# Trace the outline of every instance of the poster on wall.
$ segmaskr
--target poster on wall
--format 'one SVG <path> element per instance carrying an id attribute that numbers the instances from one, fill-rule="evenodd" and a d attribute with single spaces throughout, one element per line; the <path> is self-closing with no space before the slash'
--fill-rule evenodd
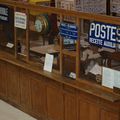
<path id="1" fill-rule="evenodd" d="M 112 13 L 120 13 L 120 0 L 111 0 L 110 3 L 111 14 Z"/>
<path id="2" fill-rule="evenodd" d="M 9 22 L 9 8 L 8 7 L 4 5 L 0 5 L 0 22 Z"/>
<path id="3" fill-rule="evenodd" d="M 106 14 L 106 0 L 83 0 L 83 5 L 82 3 L 83 8 L 83 12 L 95 13 L 99 13 Z"/>
<path id="4" fill-rule="evenodd" d="M 104 23 L 100 22 L 91 22 L 90 26 L 89 35 L 89 43 L 99 46 L 109 48 L 116 49 L 116 48 L 120 49 L 120 30 L 119 26 L 111 24 Z"/>
<path id="5" fill-rule="evenodd" d="M 15 21 L 15 25 L 14 26 L 18 28 L 25 29 L 26 29 L 27 25 L 27 15 L 25 13 L 19 12 L 15 12 L 15 19 L 14 17 Z"/>
<path id="6" fill-rule="evenodd" d="M 106 14 L 106 0 L 55 0 L 55 4 L 57 8 L 67 9 L 71 10 L 82 11 L 82 12 L 95 13 Z"/>

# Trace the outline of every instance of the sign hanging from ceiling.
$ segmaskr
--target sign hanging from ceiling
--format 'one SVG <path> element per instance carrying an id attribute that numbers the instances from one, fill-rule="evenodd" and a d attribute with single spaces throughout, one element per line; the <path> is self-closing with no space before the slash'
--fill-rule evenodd
<path id="1" fill-rule="evenodd" d="M 8 7 L 4 5 L 0 5 L 0 21 L 8 22 L 9 20 L 9 8 Z"/>
<path id="2" fill-rule="evenodd" d="M 115 49 L 117 47 L 115 46 L 120 46 L 120 30 L 119 26 L 111 24 L 104 23 L 100 22 L 91 22 L 90 26 L 89 35 L 89 43 L 99 46 L 104 47 Z"/>

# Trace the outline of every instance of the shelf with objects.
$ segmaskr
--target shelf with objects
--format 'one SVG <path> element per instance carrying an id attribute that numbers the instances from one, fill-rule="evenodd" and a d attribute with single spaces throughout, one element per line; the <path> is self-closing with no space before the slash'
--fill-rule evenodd
<path id="1" fill-rule="evenodd" d="M 13 8 L 14 14 L 14 19 L 15 20 L 11 19 L 14 24 L 10 24 L 13 28 L 14 32 L 14 40 L 15 52 L 14 56 L 19 60 L 24 61 L 29 64 L 35 64 L 39 66 L 43 65 L 45 61 L 45 57 L 46 53 L 50 54 L 54 56 L 53 67 L 56 70 L 62 75 L 77 81 L 83 80 L 87 80 L 91 82 L 104 85 L 102 82 L 103 76 L 103 66 L 107 66 L 108 68 L 117 69 L 119 72 L 119 54 L 120 44 L 119 40 L 120 36 L 120 31 L 119 24 L 120 26 L 119 18 L 115 18 L 110 16 L 97 14 L 93 14 L 67 10 L 59 9 L 52 7 L 36 5 L 24 2 L 8 1 L 1 1 L 1 5 L 8 5 Z M 85 24 L 81 24 L 85 21 Z"/>

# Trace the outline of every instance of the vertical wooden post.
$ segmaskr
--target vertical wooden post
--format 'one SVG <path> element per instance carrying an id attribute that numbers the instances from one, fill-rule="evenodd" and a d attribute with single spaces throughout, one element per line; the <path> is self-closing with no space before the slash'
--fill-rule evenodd
<path id="1" fill-rule="evenodd" d="M 15 58 L 17 58 L 18 47 L 17 36 L 17 31 L 15 25 L 14 28 L 14 44 L 15 54 Z M 14 8 L 14 14 L 16 10 L 16 9 L 15 5 Z"/>
<path id="2" fill-rule="evenodd" d="M 62 54 L 63 46 L 63 39 L 60 35 L 60 74 L 63 74 L 63 52 Z M 60 15 L 60 23 L 61 23 L 63 19 L 63 15 L 61 13 Z"/>
<path id="3" fill-rule="evenodd" d="M 30 46 L 29 33 L 29 11 L 30 10 L 26 9 L 27 21 L 26 34 L 26 61 L 29 62 L 29 54 Z"/>
<path id="4" fill-rule="evenodd" d="M 76 23 L 78 28 L 78 37 L 76 45 L 76 79 L 80 77 L 80 19 L 77 17 Z"/>

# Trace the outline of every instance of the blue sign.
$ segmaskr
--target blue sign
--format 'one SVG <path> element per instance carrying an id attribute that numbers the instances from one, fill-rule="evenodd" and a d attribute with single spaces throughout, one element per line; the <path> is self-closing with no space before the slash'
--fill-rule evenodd
<path id="1" fill-rule="evenodd" d="M 96 44 L 94 45 L 101 46 L 115 49 L 117 44 L 120 44 L 120 30 L 119 26 L 111 24 L 108 24 L 100 22 L 93 22 L 90 24 L 89 37 L 89 43 Z"/>
<path id="2" fill-rule="evenodd" d="M 8 7 L 4 5 L 0 5 L 0 21 L 8 22 L 9 20 L 9 8 Z"/>
<path id="3" fill-rule="evenodd" d="M 78 38 L 78 30 L 76 25 L 74 24 L 64 23 L 64 22 L 60 24 L 60 35 L 63 37 L 75 40 L 79 39 Z"/>

